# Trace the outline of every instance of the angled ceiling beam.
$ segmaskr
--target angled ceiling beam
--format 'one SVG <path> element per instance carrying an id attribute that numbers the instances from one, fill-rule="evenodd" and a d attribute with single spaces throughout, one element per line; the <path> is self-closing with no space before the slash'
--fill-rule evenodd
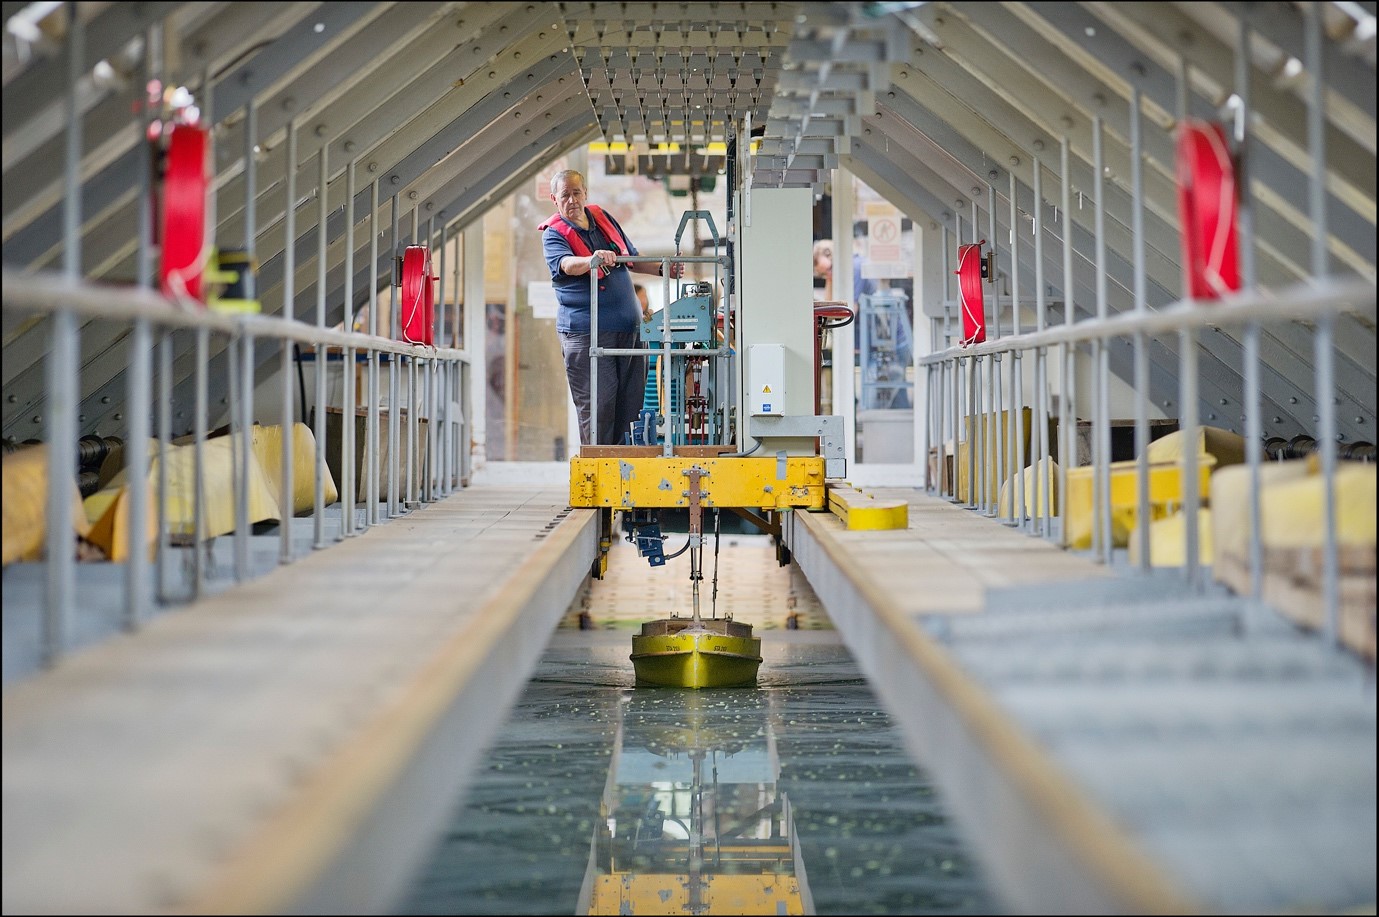
<path id="1" fill-rule="evenodd" d="M 1085 304 L 1095 302 L 1095 289 L 1090 279 L 1095 276 L 1095 238 L 1088 228 L 1055 216 L 1051 205 L 1041 203 L 1044 230 L 1045 282 L 1052 288 L 1062 289 L 1063 279 L 1061 260 L 1063 226 L 1071 224 L 1074 261 L 1075 302 L 1082 303 L 1081 314 L 1090 318 L 1096 311 Z M 967 221 L 973 196 L 967 183 L 956 185 L 939 177 L 927 164 L 911 159 L 918 144 L 914 136 L 906 134 L 899 119 L 878 116 L 866 141 L 873 149 L 882 138 L 890 138 L 888 157 L 908 163 L 907 168 L 922 180 L 931 175 L 926 186 L 948 195 L 938 198 Z M 1223 406 L 1240 403 L 1239 346 L 1232 339 L 1222 347 L 1203 347 L 1200 359 L 1203 417 L 1218 414 Z M 1312 400 L 1306 396 L 1307 387 L 1277 375 L 1267 365 L 1263 370 L 1268 377 L 1262 402 L 1280 418 L 1312 408 Z M 1112 312 L 1133 309 L 1131 262 L 1109 247 L 1106 254 L 1108 307 Z M 1176 379 L 1178 344 L 1176 338 L 1151 341 L 1151 354 L 1161 353 L 1168 380 Z M 997 189 L 997 220 L 999 241 L 1009 240 L 1009 185 Z M 1021 272 L 1022 288 L 1029 285 L 1026 307 L 1033 303 L 1033 241 L 1027 238 L 1022 220 L 1022 266 L 1028 253 L 1030 270 Z M 1017 183 L 1017 211 L 1023 215 L 1034 213 L 1033 190 Z M 984 190 L 976 196 L 982 225 L 977 227 L 978 238 L 985 235 L 989 219 Z M 1155 389 L 1153 400 L 1168 411 L 1176 398 L 1175 389 Z M 995 245 L 999 257 L 1008 257 L 1009 243 Z M 1284 409 L 1289 397 L 1297 398 L 1301 408 Z M 965 144 L 954 149 L 969 157 L 976 152 Z M 1295 419 L 1298 429 L 1306 429 L 1303 420 Z M 1157 292 L 1171 301 L 1166 291 Z M 1124 375 L 1128 383 L 1134 376 Z"/>
<path id="2" fill-rule="evenodd" d="M 299 22 L 251 59 L 217 81 L 212 97 L 212 117 L 217 124 L 242 107 L 246 101 L 307 61 L 322 54 L 351 30 L 357 21 L 378 10 L 376 5 L 364 3 L 327 4 L 314 15 Z M 51 266 L 60 255 L 62 222 L 59 202 L 5 242 L 2 255 L 6 261 L 35 269 Z M 88 181 L 83 189 L 83 213 L 101 214 L 124 198 L 130 198 L 138 186 L 138 152 L 132 149 Z"/>
<path id="3" fill-rule="evenodd" d="M 1120 76 L 1113 88 L 1119 98 L 1129 98 L 1128 83 L 1136 63 L 1143 67 L 1143 74 L 1135 77 L 1145 100 L 1170 113 L 1175 110 L 1176 76 L 1160 67 L 1111 28 L 1076 4 L 1044 3 L 1015 5 L 1026 12 L 1025 21 L 1058 41 L 1067 53 L 1092 58 L 1106 73 Z M 1266 143 L 1256 143 L 1252 149 L 1252 186 L 1260 205 L 1268 207 L 1306 234 L 1312 232 L 1307 197 L 1308 178 Z M 1334 258 L 1368 279 L 1375 279 L 1376 226 L 1329 191 L 1327 195 L 1328 246 Z M 1192 92 L 1189 107 L 1191 116 L 1216 121 L 1218 116 L 1214 106 Z M 1120 106 L 1107 107 L 1107 114 L 1118 122 L 1127 119 Z M 1262 238 L 1270 225 L 1262 216 L 1257 222 Z"/>
<path id="4" fill-rule="evenodd" d="M 881 152 L 870 138 L 855 145 L 846 162 L 848 168 L 877 190 L 888 189 L 900 199 L 889 198 L 914 219 L 922 219 L 945 226 L 952 233 L 958 232 L 953 206 L 945 203 L 944 193 L 957 191 L 907 157 L 897 164 L 894 153 Z M 1176 363 L 1160 349 L 1150 347 L 1150 399 L 1170 411 L 1177 398 Z M 1122 379 L 1133 378 L 1133 367 L 1130 356 L 1123 348 L 1111 347 L 1109 353 L 1112 372 Z M 1021 277 L 1031 284 L 1034 273 L 1033 248 L 1031 244 L 1020 249 Z M 1076 281 L 1080 295 L 1074 298 L 1087 302 L 1093 296 L 1084 270 Z M 1051 246 L 1045 246 L 1046 277 L 1052 272 L 1057 254 Z M 1003 263 L 1008 274 L 1010 268 L 1009 249 L 998 250 L 998 261 Z M 1202 392 L 1200 409 L 1204 418 L 1210 411 L 1209 394 Z M 1086 309 L 1078 308 L 1076 313 L 1083 318 L 1091 317 Z"/>
<path id="5" fill-rule="evenodd" d="M 1047 159 L 1056 156 L 1057 140 L 1040 125 L 1030 123 L 1026 112 L 1040 114 L 1050 122 L 1066 116 L 1062 124 L 1073 141 L 1073 151 L 1090 149 L 1090 125 L 1084 111 L 1057 103 L 1059 94 L 1086 96 L 1095 107 L 1098 86 L 1085 75 L 1075 87 L 1052 86 L 1053 91 L 1039 92 L 1039 79 L 1071 80 L 1066 61 L 1053 51 L 1029 46 L 1035 37 L 1023 26 L 1016 38 L 1005 36 L 997 42 L 976 44 L 962 21 L 950 13 L 933 27 L 1000 74 L 1007 50 L 1040 61 L 1038 74 L 1022 70 L 1018 76 L 1006 74 L 1001 93 L 949 56 L 922 45 L 909 67 L 893 67 L 897 85 L 955 127 L 996 161 L 1013 154 L 1020 160 L 1015 169 L 1026 186 L 1030 181 L 1028 146 L 1045 143 Z M 1337 319 L 1347 330 L 1337 336 L 1337 377 L 1348 423 L 1344 433 L 1362 438 L 1374 409 L 1368 391 L 1373 388 L 1374 334 L 1349 315 Z M 1152 167 L 1146 169 L 1146 237 L 1150 243 L 1148 275 L 1163 290 L 1178 289 L 1179 268 L 1163 269 L 1177 245 L 1176 212 L 1176 187 Z M 1312 390 L 1310 333 L 1299 327 L 1284 325 L 1269 327 L 1263 335 L 1273 365 L 1287 377 L 1291 391 L 1304 392 Z M 1275 267 L 1287 252 L 1305 252 L 1309 244 L 1301 229 L 1278 220 L 1257 222 L 1262 284 L 1284 286 L 1307 273 L 1299 264 L 1280 276 Z M 1130 197 L 1113 179 L 1105 183 L 1107 245 L 1114 251 L 1130 252 Z M 1122 142 L 1108 129 L 1105 140 L 1106 162 L 1116 178 L 1129 174 L 1129 155 Z M 1073 184 L 1084 191 L 1095 186 L 1090 165 L 1079 155 L 1072 162 Z M 1110 106 L 1100 107 L 1108 126 L 1128 131 L 1128 112 Z M 984 26 L 1003 22 L 999 6 L 983 19 Z M 1074 211 L 1073 219 L 1090 225 L 1091 210 Z M 1146 149 L 1167 139 L 1149 130 Z M 1057 194 L 1058 181 L 1045 179 L 1045 194 Z M 1164 304 L 1151 296 L 1150 307 Z"/>

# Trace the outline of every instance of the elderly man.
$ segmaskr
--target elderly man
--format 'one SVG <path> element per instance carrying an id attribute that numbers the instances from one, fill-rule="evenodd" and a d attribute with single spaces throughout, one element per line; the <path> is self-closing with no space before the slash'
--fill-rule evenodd
<path id="1" fill-rule="evenodd" d="M 645 356 L 608 356 L 598 360 L 598 431 L 591 429 L 591 370 L 589 352 L 591 337 L 589 272 L 598 270 L 599 347 L 615 349 L 640 349 L 639 326 L 644 315 L 628 270 L 659 276 L 662 268 L 659 261 L 636 261 L 615 265 L 614 258 L 641 255 L 618 223 L 597 205 L 588 204 L 584 176 L 576 170 L 562 170 L 551 179 L 551 196 L 557 212 L 541 226 L 544 256 L 549 267 L 558 303 L 557 324 L 569 387 L 578 412 L 582 444 L 619 444 L 642 407 L 647 367 Z M 681 275 L 681 264 L 670 265 L 673 278 Z"/>

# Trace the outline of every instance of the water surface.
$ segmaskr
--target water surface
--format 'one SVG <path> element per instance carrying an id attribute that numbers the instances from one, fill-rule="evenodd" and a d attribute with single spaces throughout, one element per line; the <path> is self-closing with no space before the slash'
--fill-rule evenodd
<path id="1" fill-rule="evenodd" d="M 404 913 L 560 914 L 578 912 L 598 828 L 605 831 L 601 854 L 593 857 L 594 873 L 607 868 L 611 855 L 622 869 L 693 872 L 687 837 L 725 835 L 704 845 L 706 869 L 747 870 L 757 867 L 733 864 L 728 850 L 793 842 L 808 895 L 817 914 L 991 914 L 998 906 L 945 814 L 940 796 L 903 747 L 899 734 L 834 631 L 763 632 L 763 663 L 757 687 L 700 691 L 634 687 L 627 633 L 559 630 L 442 836 L 399 908 Z"/>

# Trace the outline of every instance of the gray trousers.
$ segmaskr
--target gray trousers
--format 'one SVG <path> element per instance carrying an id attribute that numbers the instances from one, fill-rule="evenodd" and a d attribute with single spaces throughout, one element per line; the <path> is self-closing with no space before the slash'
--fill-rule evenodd
<path id="1" fill-rule="evenodd" d="M 566 332 L 559 332 L 567 379 L 579 419 L 582 444 L 619 445 L 642 409 L 647 372 L 647 358 L 643 356 L 601 356 L 598 361 L 598 437 L 591 437 L 590 389 L 591 383 L 589 348 L 591 335 Z M 643 348 L 638 332 L 610 332 L 600 331 L 600 347 L 620 349 Z"/>

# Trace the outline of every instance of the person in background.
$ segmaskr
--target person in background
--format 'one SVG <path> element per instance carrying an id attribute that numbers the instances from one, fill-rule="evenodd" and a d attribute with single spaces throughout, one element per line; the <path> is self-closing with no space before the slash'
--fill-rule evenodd
<path id="1" fill-rule="evenodd" d="M 813 249 L 813 273 L 816 300 L 833 301 L 833 265 L 834 247 L 831 239 L 821 239 L 814 242 Z M 863 294 L 875 293 L 877 289 L 876 281 L 862 278 L 861 255 L 853 252 L 853 290 L 854 300 L 860 299 Z"/>
<path id="2" fill-rule="evenodd" d="M 589 273 L 598 271 L 599 347 L 614 349 L 642 349 L 639 328 L 644 312 L 630 277 L 630 270 L 659 277 L 662 263 L 652 260 L 615 263 L 617 257 L 637 257 L 641 255 L 616 220 L 599 207 L 588 203 L 584 176 L 576 170 L 562 170 L 552 177 L 550 189 L 557 212 L 541 225 L 544 256 L 549 268 L 558 303 L 557 323 L 568 383 L 579 417 L 582 444 L 620 444 L 642 406 L 647 368 L 646 356 L 609 356 L 598 359 L 598 430 L 591 429 L 591 298 Z M 683 265 L 671 264 L 671 277 L 680 277 Z"/>

